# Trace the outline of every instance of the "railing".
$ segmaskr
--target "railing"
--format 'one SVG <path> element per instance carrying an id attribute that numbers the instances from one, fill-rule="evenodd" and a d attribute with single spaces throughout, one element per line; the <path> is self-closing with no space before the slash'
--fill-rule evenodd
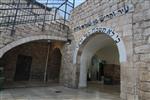
<path id="1" fill-rule="evenodd" d="M 46 23 L 50 23 L 54 21 L 63 25 L 66 25 L 68 20 L 68 16 L 70 15 L 70 11 L 74 8 L 75 0 L 39 0 L 0 0 L 0 28 L 7 28 L 11 30 L 12 36 L 15 32 L 15 29 L 16 25 L 24 24 L 29 23 L 38 23 L 38 22 L 42 23 L 42 29 L 43 31 Z"/>

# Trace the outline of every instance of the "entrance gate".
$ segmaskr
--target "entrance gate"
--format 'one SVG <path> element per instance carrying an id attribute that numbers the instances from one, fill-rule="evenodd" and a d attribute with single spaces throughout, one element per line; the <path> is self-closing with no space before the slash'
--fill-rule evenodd
<path id="1" fill-rule="evenodd" d="M 32 57 L 28 56 L 20 55 L 19 54 L 16 65 L 16 70 L 14 80 L 17 81 L 28 81 L 30 76 L 30 70 L 32 62 Z"/>

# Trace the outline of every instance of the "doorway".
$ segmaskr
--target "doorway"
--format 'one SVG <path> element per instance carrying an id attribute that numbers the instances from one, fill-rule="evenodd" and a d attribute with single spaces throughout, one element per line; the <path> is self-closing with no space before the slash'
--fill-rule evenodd
<path id="1" fill-rule="evenodd" d="M 103 80 L 104 76 L 104 67 L 105 61 L 101 60 L 103 61 L 99 62 L 99 70 L 98 77 L 99 81 Z"/>
<path id="2" fill-rule="evenodd" d="M 93 56 L 91 60 L 91 65 L 88 69 L 88 70 L 87 74 L 88 72 L 87 77 L 87 81 L 103 81 L 104 75 L 104 69 L 105 61 L 104 60 L 100 60 L 96 57 L 98 56 Z"/>
<path id="3" fill-rule="evenodd" d="M 59 80 L 60 73 L 61 63 L 61 56 L 62 58 L 61 52 L 59 48 L 56 48 L 52 51 L 50 61 L 50 66 L 48 68 L 48 81 L 50 81 L 57 82 L 58 84 Z"/>
<path id="4" fill-rule="evenodd" d="M 30 72 L 32 61 L 32 57 L 31 56 L 19 55 L 18 54 L 16 66 L 16 70 L 14 80 L 17 81 L 28 81 L 30 76 Z"/>
<path id="5" fill-rule="evenodd" d="M 108 36 L 104 34 L 97 34 L 92 36 L 86 41 L 85 41 L 79 50 L 78 59 L 77 58 L 78 63 L 80 66 L 79 73 L 80 71 L 79 78 L 79 85 L 78 83 L 79 88 L 82 88 L 87 87 L 84 89 L 88 89 L 92 91 L 97 91 L 101 94 L 103 93 L 107 95 L 112 94 L 113 92 L 113 97 L 118 97 L 119 99 L 120 91 L 120 80 L 121 82 L 120 73 L 120 57 L 118 47 L 114 40 Z"/>

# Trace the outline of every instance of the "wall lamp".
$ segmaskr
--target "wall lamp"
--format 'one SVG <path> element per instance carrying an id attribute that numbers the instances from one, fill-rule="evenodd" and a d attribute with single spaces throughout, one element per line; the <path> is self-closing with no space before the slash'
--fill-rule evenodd
<path id="1" fill-rule="evenodd" d="M 67 39 L 67 43 L 65 44 L 70 45 L 72 41 L 71 39 Z"/>

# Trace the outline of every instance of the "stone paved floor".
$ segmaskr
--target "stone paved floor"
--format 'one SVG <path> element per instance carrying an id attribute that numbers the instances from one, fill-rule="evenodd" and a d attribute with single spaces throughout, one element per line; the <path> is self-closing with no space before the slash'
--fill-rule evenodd
<path id="1" fill-rule="evenodd" d="M 119 88 L 115 86 L 109 86 L 90 84 L 88 88 L 80 89 L 72 89 L 65 87 L 57 85 L 57 86 L 40 87 L 24 88 L 6 89 L 0 91 L 0 100 L 120 100 L 119 95 Z"/>

